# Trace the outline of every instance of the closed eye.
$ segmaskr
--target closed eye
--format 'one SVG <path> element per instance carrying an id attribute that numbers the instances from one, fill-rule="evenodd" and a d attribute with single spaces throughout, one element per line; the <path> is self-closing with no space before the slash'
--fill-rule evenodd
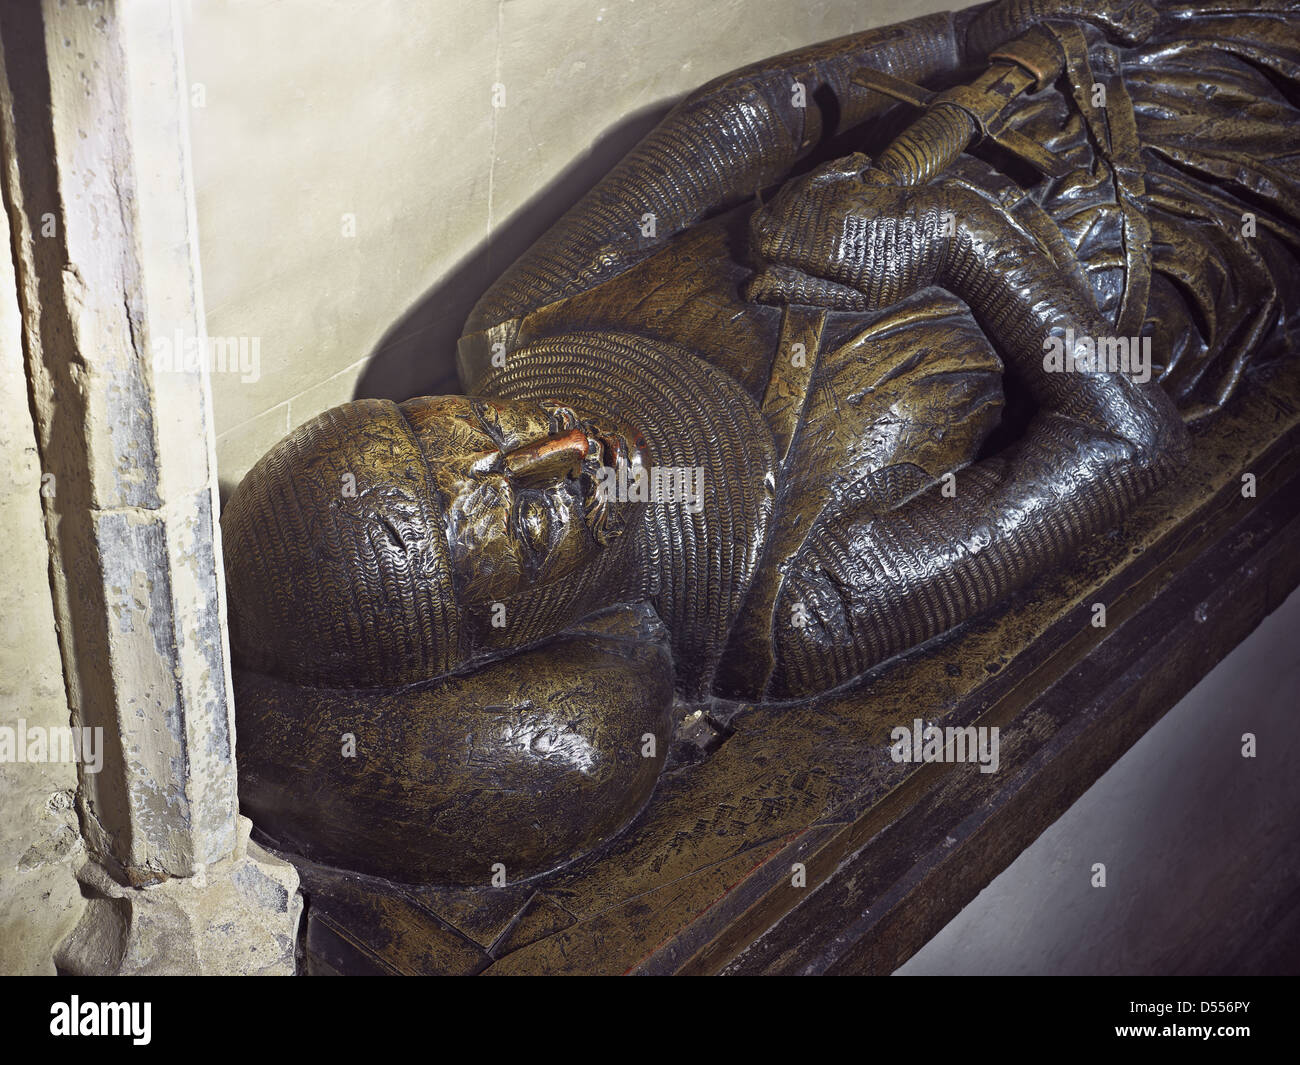
<path id="1" fill-rule="evenodd" d="M 571 408 L 560 406 L 549 408 L 550 422 L 550 431 L 552 435 L 558 435 L 579 427 L 581 423 L 576 414 Z"/>
<path id="2" fill-rule="evenodd" d="M 551 505 L 543 496 L 529 494 L 521 498 L 517 507 L 516 523 L 519 537 L 527 549 L 535 565 L 541 565 L 550 550 L 554 523 L 554 516 Z"/>

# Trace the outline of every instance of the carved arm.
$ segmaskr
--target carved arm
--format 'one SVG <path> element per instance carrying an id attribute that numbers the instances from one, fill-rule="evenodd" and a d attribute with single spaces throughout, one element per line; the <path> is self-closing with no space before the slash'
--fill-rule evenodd
<path id="1" fill-rule="evenodd" d="M 826 42 L 744 67 L 693 92 L 492 285 L 469 316 L 460 348 L 460 371 L 463 385 L 472 392 L 490 369 L 491 345 L 504 325 L 534 309 L 588 289 L 628 268 L 676 233 L 779 182 L 825 136 L 853 127 L 885 112 L 894 101 L 852 84 L 853 75 L 865 65 L 911 82 L 926 83 L 983 61 L 989 49 L 1023 32 L 1043 16 L 1078 18 L 1097 23 L 1127 39 L 1143 36 L 1155 21 L 1149 5 L 1105 0 L 1002 0 L 988 7 L 959 13 L 938 13 Z M 647 215 L 654 217 L 654 237 L 643 236 L 641 227 Z"/>
<path id="2" fill-rule="evenodd" d="M 954 496 L 932 488 L 884 515 L 846 501 L 826 516 L 791 563 L 773 620 L 778 660 L 767 694 L 790 697 L 825 685 L 828 668 L 841 682 L 989 607 L 1067 555 L 1085 536 L 1116 523 L 1178 461 L 1186 433 L 1173 403 L 1154 385 L 1143 387 L 1121 372 L 1053 372 L 1044 366 L 1045 341 L 1102 337 L 1107 330 L 1090 296 L 1065 280 L 1050 256 L 989 201 L 955 184 L 902 189 L 877 171 L 857 172 L 866 159 L 857 156 L 793 182 L 754 218 L 754 247 L 774 265 L 755 279 L 753 291 L 764 298 L 835 298 L 851 292 L 867 307 L 885 307 L 928 285 L 938 285 L 963 298 L 1040 407 L 1023 438 L 1011 451 L 975 464 L 959 474 Z"/>

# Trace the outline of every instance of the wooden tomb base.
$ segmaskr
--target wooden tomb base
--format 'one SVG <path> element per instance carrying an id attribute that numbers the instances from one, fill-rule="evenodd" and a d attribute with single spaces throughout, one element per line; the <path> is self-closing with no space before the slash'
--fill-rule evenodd
<path id="1" fill-rule="evenodd" d="M 294 857 L 307 895 L 305 961 L 308 973 L 891 973 L 945 925 L 1300 583 L 1300 375 L 1293 366 L 1243 390 L 1230 407 L 1195 430 L 1192 457 L 1181 474 L 1112 533 L 1088 542 L 1073 564 L 1040 581 L 996 612 L 887 664 L 846 689 L 804 702 L 759 708 L 718 702 L 687 720 L 652 801 L 632 826 L 602 851 L 531 882 L 484 888 L 448 890 L 405 886 L 317 866 Z M 931 724 L 1000 727 L 1000 769 L 982 774 L 977 764 L 899 764 L 890 757 L 890 730 L 920 718 Z M 1105 627 L 1092 625 L 1096 603 L 1105 604 Z M 1255 496 L 1242 495 L 1245 473 L 1255 476 Z M 794 886 L 796 862 L 805 868 L 806 886 Z"/>

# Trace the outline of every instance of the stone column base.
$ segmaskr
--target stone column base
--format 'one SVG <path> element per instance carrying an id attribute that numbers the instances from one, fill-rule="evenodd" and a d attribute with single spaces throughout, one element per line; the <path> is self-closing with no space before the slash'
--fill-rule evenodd
<path id="1" fill-rule="evenodd" d="M 237 818 L 238 842 L 233 856 L 210 865 L 193 877 L 170 879 L 151 887 L 133 888 L 117 883 L 100 865 L 88 861 L 77 872 L 87 903 L 82 919 L 54 953 L 59 973 L 78 975 L 293 975 L 295 971 L 295 943 L 302 907 L 297 870 L 250 841 L 251 821 L 241 816 Z"/>

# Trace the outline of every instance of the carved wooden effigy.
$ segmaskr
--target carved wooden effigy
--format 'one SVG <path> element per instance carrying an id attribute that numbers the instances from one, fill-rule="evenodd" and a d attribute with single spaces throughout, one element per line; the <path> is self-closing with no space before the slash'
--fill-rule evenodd
<path id="1" fill-rule="evenodd" d="M 1007 1 L 847 36 L 746 68 L 695 91 L 483 294 L 458 346 L 464 395 L 357 401 L 328 411 L 294 431 L 251 470 L 222 514 L 236 680 L 241 804 L 268 841 L 311 868 L 466 891 L 450 910 L 497 882 L 547 884 L 547 872 L 634 843 L 619 834 L 690 775 L 706 793 L 713 754 L 743 721 L 758 721 L 794 761 L 771 786 L 769 840 L 782 838 L 783 789 L 820 777 L 816 819 L 849 794 L 842 781 L 882 739 L 845 723 L 895 657 L 996 611 L 1087 553 L 1131 516 L 1178 509 L 1167 482 L 1206 459 L 1196 440 L 1270 373 L 1285 372 L 1296 333 L 1300 203 L 1300 14 L 1290 4 Z M 755 810 L 766 794 L 747 769 L 729 779 Z M 515 928 L 536 895 L 531 887 L 507 907 Z M 916 716 L 939 694 L 918 684 Z M 559 928 L 573 915 L 550 893 Z"/>

